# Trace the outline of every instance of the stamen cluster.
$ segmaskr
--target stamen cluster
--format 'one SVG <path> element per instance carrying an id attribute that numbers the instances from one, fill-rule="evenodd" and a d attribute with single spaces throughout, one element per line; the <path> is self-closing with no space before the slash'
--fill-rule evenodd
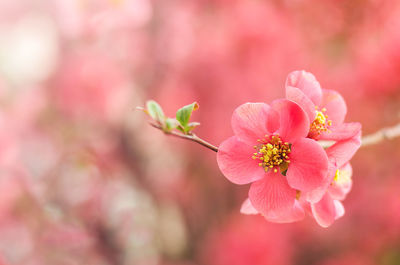
<path id="1" fill-rule="evenodd" d="M 316 135 L 320 135 L 323 132 L 330 132 L 329 130 L 329 126 L 333 125 L 331 120 L 328 120 L 328 115 L 325 114 L 326 110 L 326 108 L 322 108 L 321 111 L 319 111 L 317 106 L 315 107 L 316 111 L 315 110 L 316 115 L 314 120 L 310 125 L 310 134 Z"/>
<path id="2" fill-rule="evenodd" d="M 267 171 L 273 168 L 277 166 L 281 167 L 282 171 L 287 169 L 288 163 L 290 164 L 289 155 L 291 151 L 289 142 L 283 142 L 279 136 L 280 135 L 274 135 L 270 136 L 266 135 L 264 139 L 259 139 L 260 144 L 253 147 L 258 151 L 253 154 L 252 158 L 256 160 L 260 160 L 259 166 L 263 167 Z M 276 167 L 273 172 L 277 172 L 278 170 Z"/>
<path id="3" fill-rule="evenodd" d="M 219 167 L 228 180 L 240 185 L 251 183 L 247 200 L 243 203 L 241 212 L 247 214 L 260 214 L 270 222 L 287 223 L 298 221 L 304 218 L 306 210 L 310 213 L 321 226 L 326 227 L 330 225 L 344 214 L 344 208 L 341 202 L 350 190 L 352 185 L 351 175 L 352 171 L 349 161 L 360 146 L 361 125 L 357 123 L 344 123 L 347 108 L 344 100 L 339 93 L 333 90 L 323 90 L 313 75 L 304 71 L 295 71 L 289 75 L 286 84 L 286 99 L 280 99 L 273 101 L 270 105 L 263 103 L 244 103 L 234 111 L 231 121 L 233 130 L 235 135 L 225 140 L 218 148 L 217 159 Z M 325 150 L 319 140 L 335 142 Z"/>
<path id="4" fill-rule="evenodd" d="M 335 182 L 340 185 L 342 185 L 351 181 L 351 173 L 341 170 L 337 169 L 335 173 L 335 175 L 332 184 Z"/>

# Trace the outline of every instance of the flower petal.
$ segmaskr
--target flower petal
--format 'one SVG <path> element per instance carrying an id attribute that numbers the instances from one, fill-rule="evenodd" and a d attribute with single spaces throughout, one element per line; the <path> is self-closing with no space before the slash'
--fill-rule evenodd
<path id="1" fill-rule="evenodd" d="M 280 216 L 281 217 L 273 218 L 266 218 L 267 221 L 278 223 L 289 223 L 299 221 L 305 218 L 305 213 L 302 207 L 298 201 L 295 201 L 295 203 L 290 211 L 285 214 Z M 242 204 L 240 212 L 243 214 L 250 215 L 255 215 L 260 213 L 254 208 L 249 199 L 246 199 Z"/>
<path id="2" fill-rule="evenodd" d="M 311 100 L 311 99 L 304 94 L 299 88 L 290 86 L 286 86 L 286 98 L 289 100 L 296 102 L 306 113 L 309 119 L 310 123 L 314 121 L 316 114 L 315 109 L 315 105 Z"/>
<path id="3" fill-rule="evenodd" d="M 261 179 L 264 175 L 264 169 L 258 165 L 258 161 L 251 159 L 254 152 L 254 149 L 250 146 L 240 141 L 237 137 L 233 136 L 224 141 L 219 147 L 217 155 L 217 162 L 219 167 L 221 171 L 227 179 L 236 184 L 247 184 L 254 181 Z"/>
<path id="4" fill-rule="evenodd" d="M 261 213 L 265 217 L 269 219 L 280 220 L 278 219 L 283 218 L 289 214 L 293 208 L 295 201 L 296 191 L 289 186 L 284 176 L 282 176 L 279 172 L 274 174 L 273 170 L 265 173 L 265 177 L 257 182 L 252 183 L 249 192 L 249 198 L 251 203 L 257 211 Z"/>
<path id="5" fill-rule="evenodd" d="M 361 124 L 357 122 L 353 122 L 355 123 L 343 123 L 338 125 L 334 125 L 329 127 L 330 132 L 322 132 L 319 137 L 319 139 L 324 140 L 329 140 L 338 141 L 345 140 L 354 136 L 360 132 L 361 130 Z"/>
<path id="6" fill-rule="evenodd" d="M 335 177 L 335 173 L 337 169 L 336 162 L 331 159 L 328 163 L 328 172 L 325 177 L 321 186 L 315 189 L 308 192 L 305 192 L 303 196 L 305 200 L 311 203 L 316 203 L 321 200 L 324 195 L 328 190 L 329 187 L 330 189 L 330 185 Z"/>
<path id="7" fill-rule="evenodd" d="M 299 138 L 306 137 L 308 133 L 310 124 L 307 114 L 303 111 L 301 107 L 294 102 L 289 100 L 283 99 L 279 99 L 272 102 L 272 108 L 276 110 L 279 113 L 280 125 L 278 132 L 282 139 L 287 142 L 292 143 Z"/>
<path id="8" fill-rule="evenodd" d="M 302 191 L 310 191 L 322 186 L 327 173 L 328 173 L 328 159 L 326 154 L 322 147 L 315 141 L 307 138 L 303 138 L 292 144 L 290 156 L 290 163 L 286 175 L 289 185 L 293 188 Z"/>
<path id="9" fill-rule="evenodd" d="M 328 157 L 333 158 L 336 160 L 337 165 L 339 168 L 346 164 L 353 156 L 360 146 L 361 144 L 361 133 L 358 133 L 357 135 L 349 139 L 342 141 L 340 141 L 336 143 L 330 147 L 326 149 L 326 154 L 327 152 Z"/>
<path id="10" fill-rule="evenodd" d="M 286 87 L 290 86 L 299 88 L 315 105 L 320 105 L 322 98 L 322 91 L 321 87 L 319 83 L 316 79 L 314 75 L 310 73 L 303 70 L 304 71 L 295 71 L 289 74 L 286 81 Z"/>
<path id="11" fill-rule="evenodd" d="M 300 196 L 299 200 L 297 200 L 305 212 L 306 213 L 309 215 L 312 215 L 311 207 L 311 203 L 310 203 L 306 201 L 301 197 Z"/>
<path id="12" fill-rule="evenodd" d="M 347 195 L 350 191 L 352 187 L 352 168 L 349 162 L 346 165 L 339 169 L 339 174 L 332 183 L 328 190 L 332 198 L 336 200 L 344 200 Z"/>
<path id="13" fill-rule="evenodd" d="M 334 200 L 335 212 L 336 212 L 335 219 L 336 220 L 342 217 L 345 213 L 345 209 L 343 205 L 340 201 L 336 200 Z"/>
<path id="14" fill-rule="evenodd" d="M 245 103 L 240 106 L 234 111 L 231 122 L 233 130 L 236 136 L 241 140 L 251 145 L 256 144 L 258 139 L 262 139 L 267 134 L 271 134 L 276 131 L 279 127 L 279 121 L 278 114 L 268 105 L 264 103 Z"/>
<path id="15" fill-rule="evenodd" d="M 283 215 L 279 216 L 279 218 L 269 218 L 265 217 L 267 221 L 278 223 L 290 223 L 302 220 L 305 216 L 305 214 L 304 210 L 298 201 L 295 201 L 295 203 L 292 209 L 287 213 Z"/>
<path id="16" fill-rule="evenodd" d="M 318 203 L 312 204 L 311 205 L 312 214 L 319 225 L 323 227 L 327 227 L 331 225 L 334 221 L 336 216 L 336 210 L 334 202 L 330 195 L 326 193 L 323 197 Z"/>
<path id="17" fill-rule="evenodd" d="M 331 120 L 333 125 L 337 125 L 342 124 L 344 120 L 347 112 L 347 107 L 345 102 L 343 98 L 338 92 L 331 90 L 323 89 L 322 94 L 323 95 L 322 99 L 321 108 L 326 108 L 326 113 L 324 114 L 328 115 L 328 120 Z"/>
<path id="18" fill-rule="evenodd" d="M 253 206 L 248 198 L 243 202 L 243 203 L 241 207 L 240 211 L 242 214 L 251 215 L 259 214 L 259 213 Z"/>

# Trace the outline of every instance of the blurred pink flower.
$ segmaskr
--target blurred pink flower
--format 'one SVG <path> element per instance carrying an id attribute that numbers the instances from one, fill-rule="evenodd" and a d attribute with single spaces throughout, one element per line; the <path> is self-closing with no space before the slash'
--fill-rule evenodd
<path id="1" fill-rule="evenodd" d="M 268 220 L 274 222 L 292 222 L 303 218 L 304 213 L 296 202 L 296 198 L 300 192 L 305 192 L 313 190 L 321 186 L 324 182 L 328 168 L 328 161 L 327 156 L 323 149 L 316 141 L 306 138 L 309 128 L 309 121 L 304 111 L 295 103 L 289 100 L 281 99 L 273 102 L 271 106 L 263 103 L 247 103 L 240 106 L 236 109 L 232 117 L 232 126 L 235 136 L 229 138 L 220 145 L 217 157 L 219 167 L 223 174 L 232 182 L 238 184 L 245 184 L 252 183 L 249 192 L 249 199 L 252 206 Z"/>
<path id="2" fill-rule="evenodd" d="M 361 145 L 361 134 L 359 133 L 354 137 L 344 141 L 338 142 L 326 150 L 329 162 L 329 168 L 325 183 L 321 188 L 315 190 L 305 195 L 305 199 L 311 202 L 310 207 L 311 212 L 317 223 L 323 227 L 328 227 L 337 219 L 343 216 L 345 212 L 343 205 L 340 201 L 344 200 L 347 194 L 351 190 L 352 184 L 352 168 L 349 161 Z"/>
<path id="3" fill-rule="evenodd" d="M 367 265 L 378 264 L 371 260 L 371 257 L 366 256 L 365 253 L 360 253 L 357 251 L 352 250 L 352 252 L 339 255 L 332 258 L 329 258 L 317 264 L 322 265 Z"/>
<path id="4" fill-rule="evenodd" d="M 67 56 L 64 61 L 57 74 L 54 95 L 56 103 L 63 112 L 74 119 L 99 120 L 112 120 L 119 119 L 121 112 L 126 105 L 128 97 L 128 91 L 125 82 L 125 76 L 116 64 L 108 57 L 100 53 L 96 53 L 91 50 Z"/>
<path id="5" fill-rule="evenodd" d="M 49 224 L 46 229 L 41 236 L 42 243 L 46 244 L 53 247 L 58 247 L 66 249 L 84 249 L 92 245 L 94 240 L 92 236 L 84 229 L 72 225 L 66 224 L 57 223 L 53 224 Z"/>
<path id="6" fill-rule="evenodd" d="M 55 15 L 55 19 L 58 23 L 61 33 L 68 37 L 78 38 L 82 38 L 89 34 L 94 33 L 100 37 L 105 35 L 111 31 L 116 30 L 133 30 L 143 26 L 152 18 L 152 7 L 150 1 L 146 0 L 87 0 L 84 4 L 80 1 L 72 0 L 53 0 Z"/>
<path id="7" fill-rule="evenodd" d="M 286 82 L 286 98 L 299 104 L 307 114 L 310 122 L 310 129 L 308 137 L 318 140 L 318 139 L 327 140 L 341 140 L 353 137 L 360 130 L 361 126 L 359 123 L 343 123 L 347 112 L 347 107 L 345 102 L 341 95 L 337 92 L 332 90 L 322 89 L 319 83 L 316 79 L 313 74 L 303 71 L 294 71 L 288 75 Z"/>
<path id="8" fill-rule="evenodd" d="M 243 215 L 239 216 L 233 216 L 226 222 L 215 230 L 211 230 L 203 244 L 202 258 L 203 260 L 202 264 L 219 265 L 278 265 L 292 264 L 293 248 L 291 237 L 291 227 L 267 223 L 260 217 L 252 218 Z"/>
<path id="9" fill-rule="evenodd" d="M 94 27 L 100 27 L 104 29 L 123 28 L 131 28 L 138 27 L 142 26 L 150 20 L 152 15 L 152 9 L 150 1 L 146 0 L 123 0 L 125 1 L 115 0 L 111 1 L 103 1 L 98 7 L 98 12 L 94 12 L 91 22 Z M 99 4 L 100 1 L 94 1 L 95 4 Z"/>

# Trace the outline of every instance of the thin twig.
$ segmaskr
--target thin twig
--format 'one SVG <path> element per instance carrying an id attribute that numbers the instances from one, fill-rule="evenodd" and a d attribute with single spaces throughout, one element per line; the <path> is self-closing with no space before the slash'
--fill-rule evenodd
<path id="1" fill-rule="evenodd" d="M 362 140 L 362 146 L 367 146 L 371 145 L 376 144 L 384 140 L 391 140 L 397 137 L 400 137 L 400 123 L 396 125 L 395 126 L 383 128 L 376 132 L 363 137 Z"/>
<path id="2" fill-rule="evenodd" d="M 373 145 L 381 142 L 384 140 L 391 140 L 395 138 L 400 137 L 400 123 L 392 127 L 383 128 L 376 132 L 362 137 L 362 142 L 361 146 L 363 147 Z M 197 143 L 217 153 L 219 148 L 211 144 L 200 138 L 194 134 L 189 134 L 187 135 L 180 133 L 172 131 L 168 132 L 169 131 L 164 131 L 162 127 L 158 124 L 150 123 L 150 125 L 157 129 L 162 130 L 165 134 L 169 135 L 183 139 L 189 140 Z M 322 147 L 326 148 L 330 146 L 335 143 L 332 141 L 319 141 Z"/>
<path id="3" fill-rule="evenodd" d="M 165 134 L 180 138 L 192 141 L 197 143 L 215 152 L 218 152 L 218 147 L 215 146 L 198 137 L 197 135 L 193 134 L 189 134 L 187 135 L 180 133 L 172 131 L 164 131 L 162 127 L 160 125 L 152 123 L 150 123 L 150 125 L 157 129 L 162 130 Z"/>
<path id="4" fill-rule="evenodd" d="M 386 127 L 381 129 L 374 133 L 362 137 L 361 142 L 361 147 L 369 146 L 372 145 L 377 144 L 385 140 L 391 140 L 395 138 L 400 137 L 400 122 L 396 125 L 391 127 Z M 336 142 L 334 141 L 329 141 L 321 140 L 317 142 L 324 148 L 327 148 L 331 146 Z"/>

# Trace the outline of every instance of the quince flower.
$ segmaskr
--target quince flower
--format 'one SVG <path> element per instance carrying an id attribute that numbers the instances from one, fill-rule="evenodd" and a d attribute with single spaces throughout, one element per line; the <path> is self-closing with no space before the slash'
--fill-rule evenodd
<path id="1" fill-rule="evenodd" d="M 307 114 L 310 122 L 310 129 L 308 137 L 317 140 L 331 140 L 335 141 L 347 139 L 353 137 L 361 130 L 361 123 L 344 123 L 345 116 L 347 112 L 347 107 L 345 102 L 341 95 L 335 91 L 326 89 L 322 89 L 319 83 L 314 76 L 314 75 L 305 71 L 294 71 L 288 75 L 286 82 L 286 98 L 295 102 L 300 105 Z"/>
<path id="2" fill-rule="evenodd" d="M 268 220 L 274 222 L 292 222 L 304 218 L 304 212 L 297 199 L 302 192 L 309 192 L 324 185 L 328 171 L 328 160 L 326 152 L 315 140 L 307 138 L 310 126 L 309 118 L 299 105 L 292 101 L 284 99 L 280 99 L 273 102 L 270 106 L 264 103 L 247 103 L 240 106 L 234 111 L 231 122 L 235 136 L 230 137 L 220 145 L 217 155 L 217 161 L 220 169 L 227 179 L 236 184 L 251 184 L 249 192 L 249 202 L 253 208 Z"/>
<path id="3" fill-rule="evenodd" d="M 315 201 L 310 203 L 310 210 L 317 223 L 323 227 L 328 227 L 337 219 L 343 216 L 345 212 L 344 207 L 341 202 L 351 190 L 352 184 L 352 168 L 349 162 L 352 157 L 361 145 L 361 135 L 360 131 L 357 135 L 350 139 L 338 142 L 326 150 L 329 162 L 329 168 L 326 181 L 325 183 L 319 191 L 317 190 L 307 194 L 309 197 L 309 201 Z"/>
<path id="4" fill-rule="evenodd" d="M 328 157 L 329 165 L 327 174 L 323 184 L 318 188 L 303 195 L 298 196 L 292 211 L 283 216 L 281 216 L 279 222 L 292 222 L 301 220 L 304 216 L 304 210 L 307 210 L 320 226 L 324 227 L 328 227 L 336 220 L 345 214 L 345 210 L 341 201 L 345 199 L 346 195 L 350 192 L 352 185 L 352 168 L 349 161 L 361 145 L 360 137 L 361 133 L 359 133 L 354 137 L 344 141 L 338 142 L 326 150 Z M 247 198 L 242 205 L 241 209 L 241 213 L 246 214 L 259 214 L 252 204 Z M 272 218 L 267 220 L 274 221 Z"/>

